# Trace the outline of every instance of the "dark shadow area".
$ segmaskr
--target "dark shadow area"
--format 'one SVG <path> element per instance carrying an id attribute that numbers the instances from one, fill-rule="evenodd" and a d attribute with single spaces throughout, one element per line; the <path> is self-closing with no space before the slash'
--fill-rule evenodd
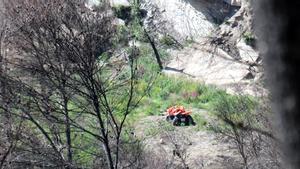
<path id="1" fill-rule="evenodd" d="M 180 114 L 176 115 L 170 115 L 166 117 L 166 120 L 171 123 L 175 126 L 195 126 L 196 124 L 193 119 L 192 116 L 188 115 L 183 115 Z"/>
<path id="2" fill-rule="evenodd" d="M 221 24 L 229 18 L 233 16 L 240 8 L 240 6 L 233 6 L 223 1 L 219 0 L 183 0 L 187 3 L 188 3 L 193 6 L 196 10 L 200 11 L 204 11 L 203 13 L 208 20 L 216 24 Z"/>
<path id="3" fill-rule="evenodd" d="M 164 70 L 178 72 L 179 73 L 183 73 L 183 70 L 185 69 L 178 69 L 170 67 L 165 67 Z"/>
<path id="4" fill-rule="evenodd" d="M 300 96 L 299 84 L 300 74 L 300 53 L 299 49 L 300 45 L 300 28 L 299 24 L 300 8 L 300 1 L 290 1 L 274 0 L 272 1 L 255 1 L 256 11 L 255 10 L 256 30 L 259 39 L 258 46 L 262 53 L 262 57 L 264 61 L 267 75 L 267 81 L 268 85 L 271 90 L 272 102 L 272 108 L 277 117 L 276 118 L 276 126 L 278 130 L 277 134 L 281 136 L 281 140 L 283 145 L 283 152 L 285 163 L 283 168 L 300 169 Z"/>
<path id="5" fill-rule="evenodd" d="M 190 77 L 195 78 L 195 76 L 184 72 L 184 69 L 178 69 L 170 67 L 164 67 L 164 69 L 163 70 L 176 72 L 179 73 L 186 75 Z"/>
<path id="6" fill-rule="evenodd" d="M 127 24 L 131 21 L 132 21 L 133 18 L 132 13 L 132 7 L 130 6 L 115 6 L 117 7 L 112 7 L 113 10 L 117 18 L 119 18 L 125 21 L 126 25 Z M 147 16 L 147 11 L 143 9 L 140 9 L 139 12 L 140 17 L 143 18 Z"/>

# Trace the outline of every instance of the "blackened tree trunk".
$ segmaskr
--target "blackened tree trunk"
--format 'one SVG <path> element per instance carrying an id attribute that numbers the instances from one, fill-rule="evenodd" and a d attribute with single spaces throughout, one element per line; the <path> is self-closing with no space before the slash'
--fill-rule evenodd
<path id="1" fill-rule="evenodd" d="M 156 58 L 157 63 L 160 69 L 161 72 L 163 70 L 163 66 L 160 55 L 156 47 L 155 42 L 150 36 L 148 32 L 144 29 L 145 34 L 152 48 Z"/>

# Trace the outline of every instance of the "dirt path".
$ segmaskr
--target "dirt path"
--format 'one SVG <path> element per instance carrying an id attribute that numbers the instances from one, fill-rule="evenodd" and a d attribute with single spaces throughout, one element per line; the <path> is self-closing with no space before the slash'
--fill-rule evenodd
<path id="1" fill-rule="evenodd" d="M 165 116 L 149 116 L 142 120 L 138 125 L 136 133 L 138 137 L 144 138 L 147 150 L 151 151 L 163 156 L 167 159 L 175 161 L 175 163 L 180 163 L 182 159 L 174 155 L 174 150 L 179 150 L 184 158 L 185 162 L 190 168 L 195 169 L 237 169 L 241 168 L 241 161 L 240 157 L 233 144 L 227 139 L 211 131 L 205 130 L 207 129 L 198 130 L 196 126 L 191 126 L 185 127 L 185 126 L 169 128 L 164 126 L 165 124 Z M 202 115 L 208 119 L 207 112 L 202 110 L 197 112 Z M 176 149 L 175 143 L 179 148 Z"/>

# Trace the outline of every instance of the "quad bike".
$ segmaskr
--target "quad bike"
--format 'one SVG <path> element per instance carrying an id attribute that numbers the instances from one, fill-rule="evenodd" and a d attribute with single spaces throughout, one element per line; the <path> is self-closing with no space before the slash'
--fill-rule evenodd
<path id="1" fill-rule="evenodd" d="M 180 126 L 184 125 L 185 126 L 192 125 L 196 125 L 196 124 L 193 120 L 190 114 L 191 114 L 191 111 L 187 111 L 182 107 L 184 106 L 176 106 L 168 109 L 166 113 L 167 113 L 167 115 L 166 120 L 170 122 L 175 126 Z"/>

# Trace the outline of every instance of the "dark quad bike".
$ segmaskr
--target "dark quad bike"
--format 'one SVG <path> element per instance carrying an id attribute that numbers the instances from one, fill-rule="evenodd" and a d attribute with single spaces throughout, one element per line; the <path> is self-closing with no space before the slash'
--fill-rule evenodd
<path id="1" fill-rule="evenodd" d="M 196 125 L 196 124 L 193 119 L 190 115 L 185 115 L 180 114 L 176 115 L 170 115 L 166 117 L 166 120 L 170 122 L 173 122 L 171 123 L 175 126 L 183 126 Z"/>

